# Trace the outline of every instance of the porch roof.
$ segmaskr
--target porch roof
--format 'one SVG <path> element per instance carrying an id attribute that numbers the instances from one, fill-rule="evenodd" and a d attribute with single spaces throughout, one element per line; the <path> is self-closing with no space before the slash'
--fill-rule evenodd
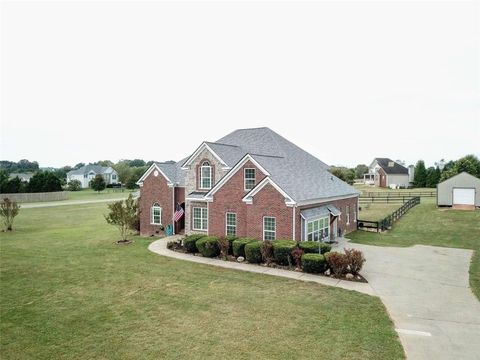
<path id="1" fill-rule="evenodd" d="M 337 216 L 341 214 L 341 212 L 334 205 L 330 204 L 326 205 L 320 206 L 319 207 L 302 210 L 301 211 L 300 213 L 302 217 L 306 220 L 310 220 L 327 216 L 330 214 L 334 216 Z"/>

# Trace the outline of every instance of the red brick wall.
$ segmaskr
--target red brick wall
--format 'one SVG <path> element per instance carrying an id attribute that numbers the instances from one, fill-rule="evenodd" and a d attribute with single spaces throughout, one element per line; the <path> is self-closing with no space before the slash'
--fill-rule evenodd
<path id="1" fill-rule="evenodd" d="M 285 197 L 281 194 L 271 185 L 268 184 L 253 197 L 253 204 L 247 206 L 247 222 L 246 226 L 247 230 L 247 236 L 252 238 L 263 239 L 263 217 L 267 216 L 276 217 L 276 239 L 293 239 L 293 207 L 287 207 L 285 204 Z"/>
<path id="2" fill-rule="evenodd" d="M 247 208 L 254 205 L 247 205 L 242 200 L 245 195 L 248 191 L 244 191 L 244 168 L 256 168 L 256 182 L 257 184 L 264 179 L 265 175 L 249 161 L 240 169 L 215 193 L 213 202 L 209 204 L 209 234 L 217 236 L 225 236 L 226 229 L 225 218 L 226 212 L 233 212 L 237 214 L 237 237 L 245 237 L 248 235 L 247 228 Z"/>
<path id="3" fill-rule="evenodd" d="M 387 181 L 386 176 L 387 176 L 385 172 L 381 167 L 379 170 L 379 186 L 384 188 L 387 187 Z"/>
<path id="4" fill-rule="evenodd" d="M 165 226 L 172 223 L 173 205 L 173 188 L 168 187 L 166 179 L 160 174 L 156 177 L 154 175 L 154 171 L 144 180 L 143 185 L 140 189 L 140 197 L 139 201 L 140 215 L 140 231 L 141 235 L 148 236 L 164 233 L 160 229 L 160 225 L 151 225 L 151 207 L 156 201 L 162 208 L 162 225 Z"/>

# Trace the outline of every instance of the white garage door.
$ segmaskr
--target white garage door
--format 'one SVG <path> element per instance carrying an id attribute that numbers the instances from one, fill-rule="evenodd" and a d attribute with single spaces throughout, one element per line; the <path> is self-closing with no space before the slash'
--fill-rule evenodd
<path id="1" fill-rule="evenodd" d="M 455 188 L 453 190 L 453 204 L 456 205 L 474 205 L 475 203 L 475 189 Z"/>

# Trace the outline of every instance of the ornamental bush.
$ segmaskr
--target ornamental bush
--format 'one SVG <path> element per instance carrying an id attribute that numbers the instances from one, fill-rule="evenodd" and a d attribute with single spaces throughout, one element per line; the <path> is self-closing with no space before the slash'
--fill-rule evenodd
<path id="1" fill-rule="evenodd" d="M 325 257 L 327 262 L 329 266 L 333 272 L 336 276 L 340 276 L 346 274 L 348 271 L 349 262 L 347 257 L 345 254 L 336 252 L 330 252 L 325 255 Z"/>
<path id="2" fill-rule="evenodd" d="M 237 237 L 232 235 L 228 235 L 227 237 L 226 235 L 226 241 L 227 239 L 229 243 L 229 247 L 228 254 L 232 255 L 233 253 L 233 242 L 238 239 Z"/>
<path id="3" fill-rule="evenodd" d="M 320 248 L 320 253 L 323 254 L 330 251 L 331 249 L 331 245 L 325 243 L 313 241 L 301 241 L 303 242 L 299 242 L 299 248 L 303 250 L 304 250 L 305 253 L 314 253 L 318 254 Z"/>
<path id="4" fill-rule="evenodd" d="M 219 255 L 220 254 L 220 250 L 218 244 L 218 238 L 213 236 L 206 236 L 196 241 L 196 246 L 199 252 L 205 257 L 215 257 Z"/>
<path id="5" fill-rule="evenodd" d="M 273 244 L 271 240 L 266 240 L 262 242 L 261 248 L 261 252 L 263 261 L 267 264 L 270 264 L 273 260 Z"/>
<path id="6" fill-rule="evenodd" d="M 233 254 L 236 258 L 240 256 L 245 257 L 245 245 L 251 242 L 257 241 L 256 239 L 248 238 L 242 238 L 240 239 L 235 240 L 234 239 L 232 248 L 233 250 Z"/>
<path id="7" fill-rule="evenodd" d="M 262 246 L 262 242 L 258 241 L 254 241 L 256 242 L 250 242 L 244 246 L 244 249 L 246 260 L 251 263 L 261 263 L 262 261 L 262 254 L 261 250 Z"/>
<path id="8" fill-rule="evenodd" d="M 273 253 L 275 262 L 280 265 L 289 265 L 293 263 L 293 258 L 292 260 L 291 252 L 297 247 L 297 243 L 292 240 L 276 240 L 272 241 L 273 245 Z"/>
<path id="9" fill-rule="evenodd" d="M 321 273 L 325 271 L 325 269 L 326 261 L 324 256 L 320 254 L 319 254 L 308 253 L 303 255 L 301 259 L 303 271 L 309 273 Z"/>
<path id="10" fill-rule="evenodd" d="M 347 258 L 348 264 L 350 271 L 352 274 L 357 275 L 360 271 L 365 261 L 366 261 L 361 251 L 353 249 L 349 249 L 345 248 L 344 250 Z"/>
<path id="11" fill-rule="evenodd" d="M 186 251 L 190 253 L 197 253 L 198 251 L 196 244 L 197 241 L 202 238 L 206 236 L 207 235 L 201 234 L 190 234 L 192 235 L 186 236 L 183 240 L 183 245 Z"/>

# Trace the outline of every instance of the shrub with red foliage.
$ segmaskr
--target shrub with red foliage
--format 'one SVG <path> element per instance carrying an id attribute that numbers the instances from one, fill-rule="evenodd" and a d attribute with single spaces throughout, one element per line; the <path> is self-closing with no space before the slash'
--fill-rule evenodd
<path id="1" fill-rule="evenodd" d="M 352 274 L 357 275 L 360 271 L 365 261 L 366 261 L 361 251 L 354 249 L 349 249 L 345 248 L 344 250 L 348 261 L 348 266 Z"/>
<path id="2" fill-rule="evenodd" d="M 348 272 L 349 261 L 346 255 L 342 253 L 334 252 L 330 252 L 325 254 L 326 259 L 329 266 L 333 272 L 337 277 L 340 276 L 344 275 Z"/>

